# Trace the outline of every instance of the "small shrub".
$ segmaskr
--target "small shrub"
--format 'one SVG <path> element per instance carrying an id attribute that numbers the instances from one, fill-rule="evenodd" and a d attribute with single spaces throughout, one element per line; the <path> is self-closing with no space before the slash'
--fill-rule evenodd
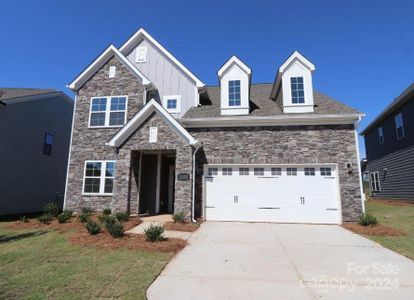
<path id="1" fill-rule="evenodd" d="M 66 210 L 62 212 L 58 217 L 59 224 L 60 223 L 65 223 L 72 217 L 73 213 L 73 212 L 69 210 Z"/>
<path id="2" fill-rule="evenodd" d="M 125 222 L 129 220 L 129 214 L 126 212 L 117 212 L 116 214 L 115 212 L 115 217 L 118 221 L 123 222 Z"/>
<path id="3" fill-rule="evenodd" d="M 98 216 L 99 221 L 103 224 L 104 224 L 105 227 L 108 227 L 106 226 L 112 224 L 116 222 L 116 220 L 113 216 L 107 215 L 102 215 Z"/>
<path id="4" fill-rule="evenodd" d="M 160 225 L 155 225 L 151 224 L 148 228 L 144 230 L 145 235 L 147 240 L 151 242 L 161 241 L 164 240 L 163 234 L 164 232 L 164 227 Z"/>
<path id="5" fill-rule="evenodd" d="M 59 215 L 59 208 L 56 202 L 51 202 L 47 204 L 46 204 L 43 209 L 43 213 L 45 214 L 49 214 L 55 217 Z"/>
<path id="6" fill-rule="evenodd" d="M 106 208 L 104 209 L 103 209 L 102 213 L 103 215 L 107 215 L 108 216 L 112 214 L 112 212 L 110 208 Z"/>
<path id="7" fill-rule="evenodd" d="M 90 219 L 86 222 L 86 227 L 88 231 L 91 235 L 95 235 L 99 233 L 101 230 L 102 229 L 100 225 L 96 222 Z"/>
<path id="8" fill-rule="evenodd" d="M 88 207 L 82 207 L 81 210 L 82 214 L 87 214 L 92 215 L 92 214 L 94 211 L 92 208 Z"/>
<path id="9" fill-rule="evenodd" d="M 172 220 L 173 218 L 174 223 L 185 223 L 185 218 L 186 216 L 184 211 L 180 211 L 182 212 L 174 213 L 172 216 Z"/>
<path id="10" fill-rule="evenodd" d="M 91 219 L 91 214 L 85 213 L 81 213 L 79 216 L 79 220 L 83 223 L 85 223 L 89 220 Z"/>
<path id="11" fill-rule="evenodd" d="M 37 218 L 38 221 L 45 224 L 49 224 L 49 222 L 53 219 L 53 215 L 46 213 L 42 215 Z"/>
<path id="12" fill-rule="evenodd" d="M 29 222 L 29 220 L 26 216 L 22 216 L 21 218 L 20 216 L 20 222 L 25 223 Z"/>
<path id="13" fill-rule="evenodd" d="M 114 223 L 107 223 L 105 226 L 110 235 L 115 238 L 119 238 L 123 236 L 124 234 L 124 228 L 123 224 L 116 220 Z"/>
<path id="14" fill-rule="evenodd" d="M 366 212 L 360 216 L 359 221 L 358 223 L 363 226 L 373 226 L 377 224 L 378 222 L 377 218 L 375 216 L 368 212 Z"/>

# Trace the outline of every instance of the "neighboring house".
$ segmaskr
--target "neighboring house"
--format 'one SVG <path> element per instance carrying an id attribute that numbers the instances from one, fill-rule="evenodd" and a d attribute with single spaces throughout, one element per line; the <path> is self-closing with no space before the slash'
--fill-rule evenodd
<path id="1" fill-rule="evenodd" d="M 67 163 L 73 107 L 73 100 L 60 91 L 48 89 L 14 88 L 0 88 L 0 141 L 0 215 L 24 214 L 41 211 L 45 204 L 60 199 L 60 205 L 62 206 L 67 167 Z"/>
<path id="2" fill-rule="evenodd" d="M 361 134 L 365 139 L 367 162 L 365 170 L 369 177 L 371 196 L 375 198 L 392 199 L 414 200 L 414 91 L 414 82 L 399 96 L 364 129 Z"/>
<path id="3" fill-rule="evenodd" d="M 140 30 L 118 49 L 111 45 L 84 70 L 69 86 L 76 93 L 74 123 L 65 201 L 65 208 L 77 210 L 86 205 L 100 210 L 108 207 L 118 211 L 127 211 L 132 214 L 154 214 L 184 211 L 192 218 L 201 217 L 208 220 L 337 223 L 356 220 L 363 211 L 356 127 L 363 114 L 320 93 L 313 90 L 312 77 L 315 66 L 298 52 L 294 52 L 280 67 L 274 83 L 264 84 L 252 84 L 252 70 L 234 55 L 218 71 L 219 86 L 207 86 L 144 30 Z"/>

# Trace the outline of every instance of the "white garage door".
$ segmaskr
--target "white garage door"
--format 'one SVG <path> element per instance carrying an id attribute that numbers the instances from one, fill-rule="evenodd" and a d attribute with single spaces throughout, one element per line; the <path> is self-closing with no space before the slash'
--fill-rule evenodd
<path id="1" fill-rule="evenodd" d="M 206 197 L 205 214 L 207 220 L 228 221 L 279 222 L 313 223 L 336 224 L 340 223 L 339 193 L 337 179 L 336 169 L 334 165 L 265 165 L 254 166 L 224 165 L 207 165 L 205 171 L 205 193 Z"/>

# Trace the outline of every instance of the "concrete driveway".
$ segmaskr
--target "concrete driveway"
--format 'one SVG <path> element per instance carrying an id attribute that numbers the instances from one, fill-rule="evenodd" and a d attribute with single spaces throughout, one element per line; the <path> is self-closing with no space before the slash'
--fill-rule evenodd
<path id="1" fill-rule="evenodd" d="M 306 299 L 414 299 L 414 262 L 375 243 L 350 232 L 338 226 L 254 223 L 207 222 L 189 239 L 189 245 L 172 260 L 147 291 L 148 299 Z"/>

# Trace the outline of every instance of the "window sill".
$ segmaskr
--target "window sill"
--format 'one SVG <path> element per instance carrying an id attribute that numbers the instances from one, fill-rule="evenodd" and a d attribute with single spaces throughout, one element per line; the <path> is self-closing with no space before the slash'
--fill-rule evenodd
<path id="1" fill-rule="evenodd" d="M 82 193 L 82 196 L 91 197 L 95 196 L 106 197 L 111 197 L 113 196 L 113 192 L 112 194 L 102 193 Z"/>
<path id="2" fill-rule="evenodd" d="M 88 126 L 89 129 L 105 129 L 116 128 L 120 128 L 124 126 L 125 124 L 124 125 L 110 126 Z"/>

